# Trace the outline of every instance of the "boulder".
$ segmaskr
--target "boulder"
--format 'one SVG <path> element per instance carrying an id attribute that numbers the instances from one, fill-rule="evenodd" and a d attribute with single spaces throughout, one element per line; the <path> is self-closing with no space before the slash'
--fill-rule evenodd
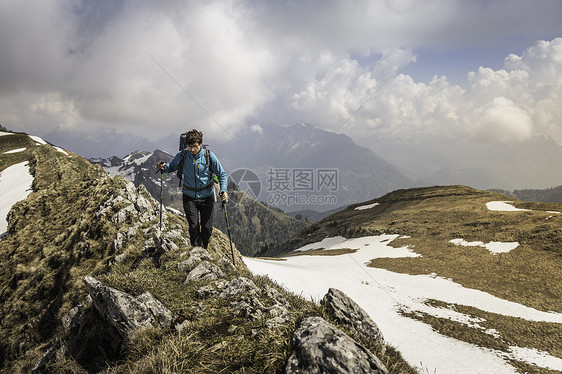
<path id="1" fill-rule="evenodd" d="M 285 297 L 276 289 L 267 285 L 266 284 L 262 291 L 262 295 L 272 300 L 277 304 L 284 306 L 290 305 L 289 304 Z"/>
<path id="2" fill-rule="evenodd" d="M 377 357 L 340 330 L 320 317 L 309 317 L 304 319 L 299 327 L 295 332 L 292 339 L 293 351 L 288 360 L 284 372 L 288 374 L 299 373 L 375 373 L 384 374 L 388 373 L 387 369 Z"/>
<path id="3" fill-rule="evenodd" d="M 376 324 L 365 311 L 343 292 L 334 288 L 330 288 L 328 292 L 320 302 L 325 306 L 327 312 L 336 320 L 341 324 L 346 326 L 356 333 L 365 340 L 374 341 L 384 349 L 385 343 L 383 335 Z"/>
<path id="4" fill-rule="evenodd" d="M 217 296 L 220 291 L 226 286 L 227 282 L 224 280 L 217 280 L 213 282 L 200 288 L 196 291 L 196 295 L 200 298 L 205 298 Z"/>
<path id="5" fill-rule="evenodd" d="M 150 294 L 146 292 L 136 297 L 130 295 L 126 293 L 104 285 L 93 277 L 86 276 L 83 281 L 87 286 L 94 305 L 101 317 L 117 329 L 120 334 L 124 339 L 137 330 L 144 327 L 170 327 L 174 318 L 172 312 Z"/>
<path id="6" fill-rule="evenodd" d="M 217 266 L 211 263 L 204 261 L 199 264 L 199 265 L 189 272 L 185 281 L 186 282 L 210 280 L 215 280 L 219 278 L 225 276 L 221 269 Z"/>
<path id="7" fill-rule="evenodd" d="M 256 296 L 252 295 L 244 295 L 237 301 L 231 302 L 231 307 L 233 308 L 234 314 L 239 316 L 246 317 L 254 321 L 262 317 L 263 316 L 263 312 L 266 308 Z"/>
<path id="8" fill-rule="evenodd" d="M 235 278 L 228 283 L 224 289 L 218 296 L 220 298 L 232 298 L 244 294 L 254 294 L 258 293 L 259 289 L 254 282 L 244 277 Z"/>
<path id="9" fill-rule="evenodd" d="M 212 259 L 210 254 L 205 248 L 195 246 L 189 253 L 190 257 L 186 260 L 178 263 L 178 270 L 184 272 L 188 272 L 195 268 L 197 264 L 203 261 L 211 261 Z"/>
<path id="10" fill-rule="evenodd" d="M 85 310 L 82 305 L 78 305 L 70 310 L 69 312 L 62 317 L 62 323 L 65 333 L 75 335 L 80 335 L 85 322 Z"/>

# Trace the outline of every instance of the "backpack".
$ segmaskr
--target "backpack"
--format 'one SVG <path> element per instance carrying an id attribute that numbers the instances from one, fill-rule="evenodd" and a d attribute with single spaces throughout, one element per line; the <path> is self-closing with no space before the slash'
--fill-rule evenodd
<path id="1" fill-rule="evenodd" d="M 191 189 L 186 186 L 186 188 L 196 191 L 201 191 L 207 189 L 212 183 L 214 187 L 215 202 L 216 201 L 218 193 L 217 189 L 219 183 L 218 177 L 217 177 L 211 168 L 212 166 L 209 147 L 205 144 L 201 146 L 204 149 L 206 162 L 208 166 L 211 171 L 211 181 L 208 185 L 201 188 L 195 188 Z M 177 176 L 179 180 L 179 187 L 182 188 L 183 172 L 183 168 L 186 156 L 189 151 L 186 147 L 186 139 L 187 133 L 180 134 L 179 149 L 181 152 L 180 160 L 178 165 Z"/>

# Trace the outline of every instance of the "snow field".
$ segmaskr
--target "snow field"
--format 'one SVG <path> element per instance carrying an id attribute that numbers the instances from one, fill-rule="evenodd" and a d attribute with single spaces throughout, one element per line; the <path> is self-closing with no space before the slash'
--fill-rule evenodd
<path id="1" fill-rule="evenodd" d="M 420 257 L 407 247 L 393 248 L 388 245 L 398 235 L 383 235 L 351 239 L 340 237 L 327 238 L 319 242 L 302 247 L 298 251 L 344 248 L 357 249 L 356 253 L 337 256 L 302 256 L 289 257 L 284 261 L 273 261 L 251 258 L 243 258 L 251 272 L 267 275 L 295 293 L 319 301 L 331 286 L 343 291 L 367 311 L 380 328 L 387 342 L 397 348 L 406 360 L 414 366 L 422 365 L 424 371 L 441 373 L 516 373 L 515 369 L 506 362 L 506 358 L 514 358 L 539 365 L 547 363 L 551 369 L 562 370 L 559 359 L 535 350 L 513 348 L 510 353 L 502 352 L 476 346 L 437 333 L 427 324 L 401 315 L 399 311 L 422 312 L 441 318 L 448 318 L 473 327 L 483 329 L 479 326 L 480 320 L 451 310 L 429 306 L 424 301 L 434 299 L 449 303 L 472 306 L 484 311 L 532 320 L 562 323 L 562 314 L 544 312 L 516 303 L 501 299 L 481 291 L 465 288 L 454 282 L 435 275 L 415 275 L 401 274 L 366 266 L 370 259 L 388 257 Z M 497 336 L 498 332 L 494 330 L 484 330 L 489 334 Z"/>
<path id="2" fill-rule="evenodd" d="M 33 177 L 30 173 L 28 162 L 26 161 L 11 166 L 3 170 L 0 174 L 0 196 L 3 196 L 0 200 L 0 238 L 6 234 L 8 225 L 7 218 L 9 212 L 13 205 L 19 201 L 23 200 L 32 192 L 31 187 L 32 187 Z"/>
<path id="3" fill-rule="evenodd" d="M 527 209 L 521 209 L 517 208 L 512 205 L 511 205 L 509 201 L 494 201 L 486 203 L 487 208 L 492 211 L 531 211 Z"/>

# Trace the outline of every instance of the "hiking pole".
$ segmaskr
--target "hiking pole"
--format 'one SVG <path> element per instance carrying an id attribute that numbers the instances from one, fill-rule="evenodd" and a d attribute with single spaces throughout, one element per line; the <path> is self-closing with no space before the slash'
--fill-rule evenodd
<path id="1" fill-rule="evenodd" d="M 225 218 L 227 227 L 227 231 L 229 239 L 233 265 L 235 266 L 235 262 L 233 248 L 232 244 L 231 235 L 230 231 L 228 218 L 226 206 L 226 200 L 225 202 L 223 199 L 222 204 L 225 214 Z"/>
<path id="2" fill-rule="evenodd" d="M 160 180 L 161 184 L 160 193 L 160 206 L 159 221 L 160 219 L 159 225 L 160 233 L 162 230 L 162 214 L 163 196 L 163 175 L 164 173 L 162 169 L 160 172 L 161 176 Z"/>
<path id="3" fill-rule="evenodd" d="M 160 169 L 156 171 L 157 174 L 159 170 L 161 174 L 160 181 L 161 188 L 160 189 L 160 206 L 159 219 L 160 217 L 159 223 L 159 227 L 160 233 L 162 230 L 162 214 L 163 196 L 163 175 L 164 171 Z"/>

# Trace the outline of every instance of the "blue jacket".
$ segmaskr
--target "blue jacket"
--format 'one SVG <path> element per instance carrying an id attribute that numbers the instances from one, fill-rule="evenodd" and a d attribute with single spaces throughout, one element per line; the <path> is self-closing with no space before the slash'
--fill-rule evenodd
<path id="1" fill-rule="evenodd" d="M 211 166 L 207 165 L 205 154 L 205 150 L 203 146 L 197 155 L 192 155 L 187 149 L 183 166 L 183 186 L 182 190 L 183 194 L 197 199 L 209 197 L 213 194 L 213 186 L 212 184 L 207 188 L 201 191 L 193 191 L 186 188 L 186 186 L 192 188 L 202 188 L 210 184 L 212 172 L 219 177 L 220 185 L 220 192 L 227 192 L 227 174 L 220 163 L 218 159 L 213 152 L 210 152 Z M 172 161 L 167 164 L 163 172 L 173 172 L 178 170 L 180 160 L 182 152 L 178 152 Z"/>

